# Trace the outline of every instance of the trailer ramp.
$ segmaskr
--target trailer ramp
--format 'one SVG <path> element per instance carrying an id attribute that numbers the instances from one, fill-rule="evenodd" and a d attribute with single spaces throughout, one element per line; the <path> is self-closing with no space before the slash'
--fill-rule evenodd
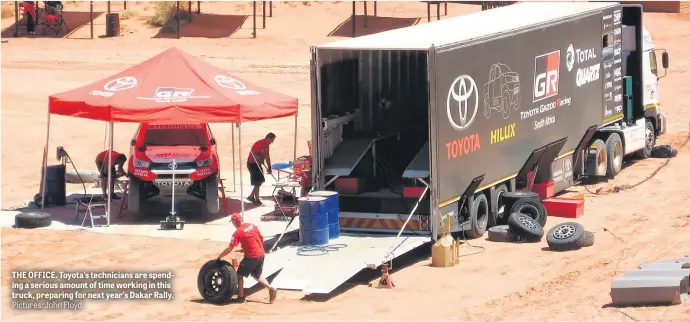
<path id="1" fill-rule="evenodd" d="M 283 248 L 275 251 L 266 255 L 262 274 L 265 278 L 273 275 L 280 271 L 285 265 L 293 254 L 287 248 Z M 250 275 L 250 277 L 244 279 L 244 288 L 248 289 L 259 283 L 254 277 Z"/>
<path id="2" fill-rule="evenodd" d="M 278 289 L 299 290 L 307 293 L 328 294 L 366 267 L 377 267 L 389 260 L 402 255 L 431 241 L 431 236 L 413 235 L 409 236 L 403 235 L 396 240 L 396 235 L 357 234 L 348 233 L 342 235 L 337 239 L 331 241 L 330 246 L 320 251 L 307 251 L 304 247 L 292 246 L 281 249 L 290 252 L 289 258 L 287 262 L 271 284 Z M 387 257 L 391 251 L 391 246 L 393 250 L 391 257 Z"/>

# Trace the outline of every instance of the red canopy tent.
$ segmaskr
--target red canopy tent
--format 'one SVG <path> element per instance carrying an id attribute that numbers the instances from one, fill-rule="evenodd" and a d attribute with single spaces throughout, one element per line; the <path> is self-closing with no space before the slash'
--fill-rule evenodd
<path id="1" fill-rule="evenodd" d="M 47 152 L 50 132 L 50 115 L 53 114 L 98 120 L 108 122 L 110 137 L 109 151 L 112 151 L 113 139 L 113 123 L 118 122 L 170 124 L 211 123 L 234 123 L 239 129 L 239 158 L 242 158 L 240 124 L 244 122 L 284 117 L 295 116 L 295 133 L 297 128 L 298 99 L 272 91 L 231 75 L 226 71 L 188 54 L 177 48 L 171 48 L 137 65 L 117 74 L 86 86 L 50 96 L 46 145 Z M 47 153 L 44 153 L 44 187 L 46 181 Z M 242 176 L 240 176 L 240 191 L 243 199 Z M 108 199 L 108 225 L 110 210 L 110 193 Z M 45 189 L 42 189 L 42 197 L 45 201 Z M 234 152 L 234 129 L 233 131 L 233 154 Z M 296 132 L 295 134 L 295 154 L 296 152 Z"/>

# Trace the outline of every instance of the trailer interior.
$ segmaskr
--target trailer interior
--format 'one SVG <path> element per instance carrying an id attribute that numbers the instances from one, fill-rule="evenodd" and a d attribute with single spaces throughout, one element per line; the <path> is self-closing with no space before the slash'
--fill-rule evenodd
<path id="1" fill-rule="evenodd" d="M 429 181 L 429 93 L 427 77 L 427 51 L 379 50 L 322 50 L 318 51 L 320 64 L 318 87 L 321 110 L 315 115 L 320 121 L 320 131 L 315 140 L 323 166 L 324 189 L 339 191 L 341 218 L 349 213 L 396 215 L 403 222 L 416 206 L 415 215 L 424 216 L 429 214 L 429 192 L 423 193 Z M 343 230 L 348 230 L 347 225 L 341 225 Z"/>

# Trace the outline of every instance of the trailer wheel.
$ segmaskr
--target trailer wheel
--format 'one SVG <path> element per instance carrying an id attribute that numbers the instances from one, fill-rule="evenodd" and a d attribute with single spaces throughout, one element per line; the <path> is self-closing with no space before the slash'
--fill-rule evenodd
<path id="1" fill-rule="evenodd" d="M 639 158 L 644 159 L 651 157 L 653 147 L 654 147 L 656 142 L 656 138 L 654 126 L 648 119 L 645 124 L 645 147 L 641 150 L 636 153 Z"/>
<path id="2" fill-rule="evenodd" d="M 236 271 L 231 267 L 227 261 L 222 261 L 210 260 L 203 265 L 199 272 L 197 282 L 198 289 L 202 297 L 207 301 L 214 304 L 220 304 L 225 302 L 231 298 L 233 294 L 236 294 L 238 289 L 238 277 Z"/>
<path id="3" fill-rule="evenodd" d="M 504 225 L 507 221 L 508 214 L 510 214 L 509 210 L 505 205 L 505 198 L 502 197 L 508 192 L 508 188 L 505 184 L 501 184 L 495 189 L 491 202 L 491 206 L 492 212 L 489 218 L 489 228 L 498 225 Z"/>
<path id="4" fill-rule="evenodd" d="M 540 226 L 538 222 L 528 215 L 519 213 L 512 213 L 508 219 L 508 225 L 513 232 L 519 237 L 523 238 L 527 241 L 533 242 L 540 241 L 544 234 L 543 226 Z"/>
<path id="5" fill-rule="evenodd" d="M 41 212 L 23 212 L 15 215 L 15 228 L 40 228 L 50 226 L 52 222 L 51 216 L 49 213 Z"/>
<path id="6" fill-rule="evenodd" d="M 502 201 L 504 205 L 507 212 L 504 215 L 505 219 L 507 220 L 511 213 L 508 211 L 512 208 L 513 204 L 522 199 L 532 199 L 539 200 L 539 197 L 537 193 L 533 192 L 513 191 L 515 192 L 505 192 L 502 197 Z"/>
<path id="7" fill-rule="evenodd" d="M 469 212 L 470 228 L 468 234 L 469 238 L 478 238 L 484 235 L 487 228 L 490 211 L 489 205 L 486 196 L 482 193 L 480 193 L 475 195 L 472 203 L 469 208 Z"/>
<path id="8" fill-rule="evenodd" d="M 550 249 L 556 251 L 574 250 L 583 247 L 580 245 L 586 244 L 584 240 L 585 238 L 585 232 L 584 228 L 581 224 L 574 222 L 567 222 L 555 226 L 548 231 L 546 238 Z"/>
<path id="9" fill-rule="evenodd" d="M 607 177 L 613 178 L 620 173 L 622 168 L 623 156 L 623 150 L 622 141 L 618 133 L 611 133 L 607 139 L 605 143 L 608 157 L 607 164 Z"/>
<path id="10" fill-rule="evenodd" d="M 543 203 L 538 199 L 528 198 L 524 198 L 526 199 L 521 199 L 515 202 L 509 210 L 509 214 L 515 213 L 519 213 L 527 215 L 538 222 L 541 227 L 545 226 L 547 219 L 547 212 L 545 207 Z"/>
<path id="11" fill-rule="evenodd" d="M 498 225 L 488 229 L 488 240 L 496 242 L 510 242 L 515 241 L 515 237 L 513 233 L 508 225 Z"/>

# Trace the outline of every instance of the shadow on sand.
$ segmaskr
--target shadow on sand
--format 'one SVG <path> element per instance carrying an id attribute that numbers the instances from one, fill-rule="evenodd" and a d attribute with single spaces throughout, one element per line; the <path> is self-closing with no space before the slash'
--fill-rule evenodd
<path id="1" fill-rule="evenodd" d="M 192 22 L 182 24 L 180 28 L 180 37 L 211 38 L 226 38 L 231 36 L 241 28 L 248 17 L 247 15 L 223 15 L 202 13 L 198 15 L 194 14 Z M 158 30 L 160 31 L 152 38 L 177 38 L 176 32 L 163 32 L 164 27 Z"/>
<path id="2" fill-rule="evenodd" d="M 63 18 L 67 28 L 63 25 L 61 31 L 56 35 L 53 33 L 47 33 L 44 23 L 45 19 L 41 16 L 39 16 L 39 23 L 35 28 L 36 35 L 28 35 L 26 29 L 26 22 L 23 17 L 18 21 L 19 29 L 19 37 L 36 38 L 66 38 L 76 30 L 90 23 L 91 21 L 89 12 L 81 12 L 63 11 Z M 2 38 L 9 38 L 15 36 L 15 23 L 2 30 L 1 34 Z M 95 20 L 105 12 L 93 12 L 93 20 Z"/>

